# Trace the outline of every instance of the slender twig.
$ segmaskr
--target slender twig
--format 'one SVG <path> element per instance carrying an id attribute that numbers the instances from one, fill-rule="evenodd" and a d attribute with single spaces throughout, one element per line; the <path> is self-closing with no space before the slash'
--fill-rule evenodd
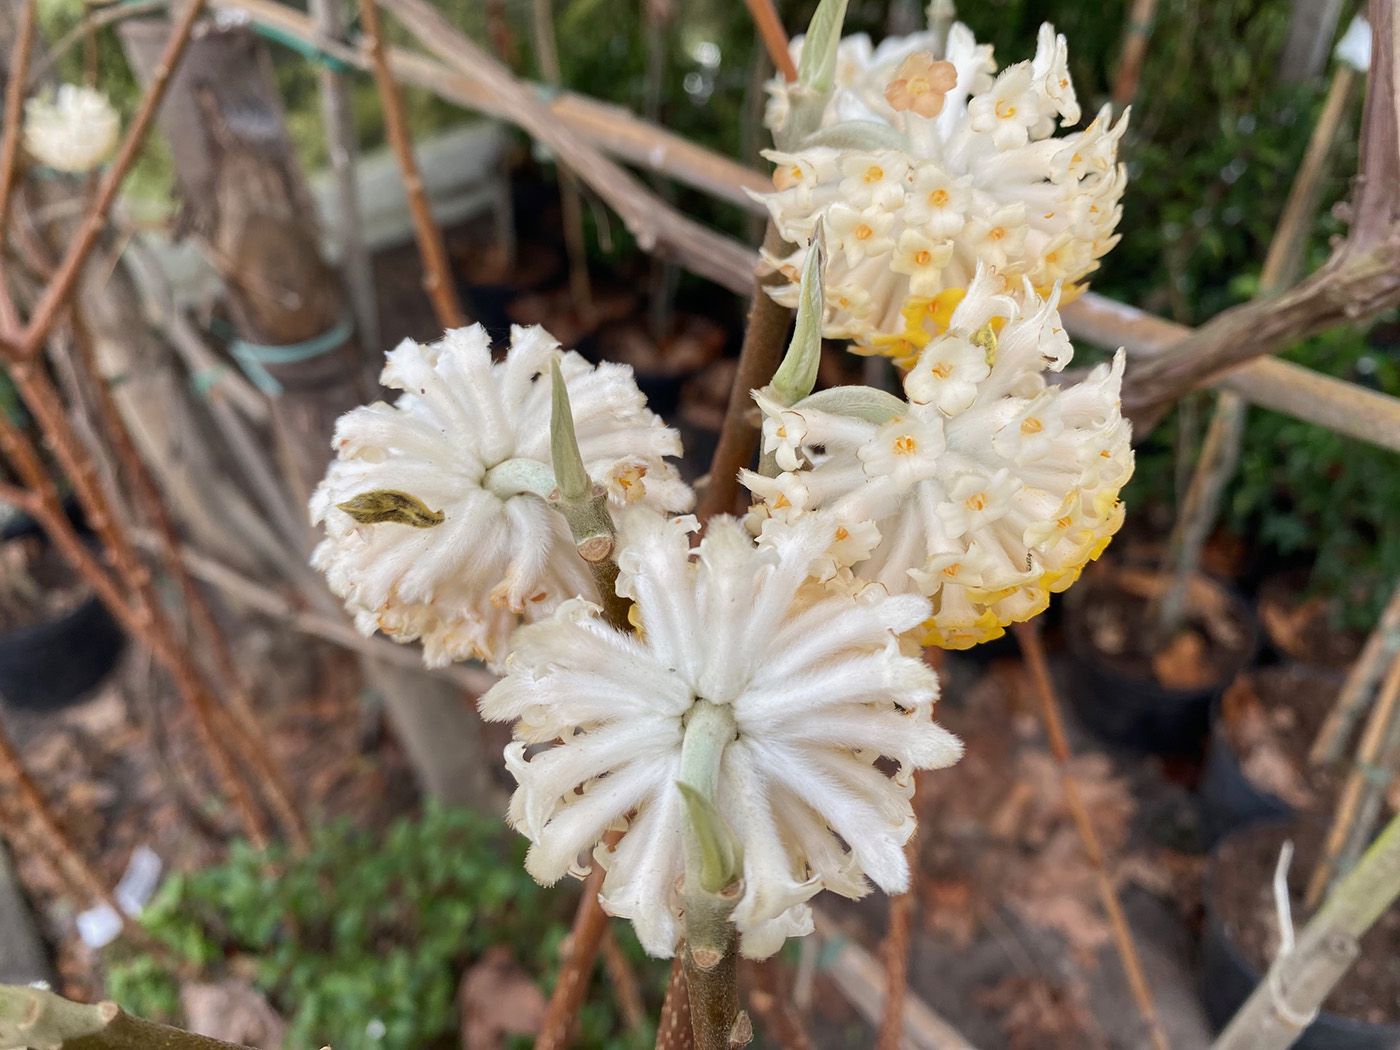
<path id="1" fill-rule="evenodd" d="M 384 0 L 384 4 L 427 49 L 440 56 L 452 69 L 474 80 L 491 98 L 493 111 L 516 123 L 552 149 L 561 163 L 571 168 L 586 185 L 619 215 L 642 249 L 682 261 L 695 272 L 734 290 L 748 292 L 752 282 L 754 255 L 731 240 L 663 205 L 638 179 L 604 156 L 598 149 L 561 122 L 533 90 L 513 77 L 500 63 L 463 34 L 427 0 Z"/>
<path id="2" fill-rule="evenodd" d="M 1393 660 L 1359 743 L 1355 758 L 1339 798 L 1322 851 L 1307 887 L 1306 902 L 1312 908 L 1323 898 L 1336 878 L 1345 872 L 1368 837 L 1393 774 L 1389 760 L 1395 748 L 1400 745 L 1400 656 Z"/>
<path id="3" fill-rule="evenodd" d="M 1369 702 L 1388 665 L 1400 651 L 1400 583 L 1396 584 L 1379 622 L 1369 637 L 1349 672 L 1335 703 L 1318 735 L 1308 758 L 1314 765 L 1328 765 L 1339 759 L 1355 724 Z"/>
<path id="4" fill-rule="evenodd" d="M 917 837 L 911 839 L 906 849 L 911 871 L 911 882 L 908 890 L 891 898 L 888 916 L 887 932 L 881 946 L 885 977 L 885 994 L 882 1016 L 876 1039 L 877 1050 L 901 1050 L 904 1044 L 904 1004 L 908 988 L 908 969 L 910 938 L 917 902 Z"/>
<path id="5" fill-rule="evenodd" d="M 797 81 L 798 71 L 791 57 L 786 33 L 772 0 L 746 0 L 746 5 L 772 63 L 788 82 Z"/>
<path id="6" fill-rule="evenodd" d="M 92 10 L 47 49 L 47 53 L 34 64 L 28 77 L 29 87 L 34 87 L 57 63 L 68 50 L 81 43 L 85 44 L 97 30 L 134 17 L 142 17 L 167 8 L 166 0 L 126 0 L 120 3 Z"/>
<path id="7" fill-rule="evenodd" d="M 0 726 L 0 781 L 8 784 L 22 800 L 24 816 L 37 827 L 39 837 L 50 854 L 55 869 L 65 881 L 85 896 L 112 909 L 126 927 L 131 922 L 103 880 L 73 844 L 45 797 L 23 766 L 18 752 L 2 726 Z"/>
<path id="8" fill-rule="evenodd" d="M 1110 922 L 1115 943 L 1130 986 L 1131 993 L 1155 1050 L 1169 1050 L 1169 1044 L 1157 1013 L 1153 997 L 1141 964 L 1135 943 L 1109 872 L 1105 853 L 1071 768 L 1072 757 L 1059 711 L 1059 704 L 1047 664 L 1037 624 L 1030 622 L 1018 624 L 1014 629 L 1035 693 L 1052 755 L 1056 763 L 1065 799 L 1088 859 L 1094 871 L 1101 904 Z"/>
<path id="9" fill-rule="evenodd" d="M 363 219 L 356 173 L 358 146 L 356 142 L 350 80 L 341 67 L 322 62 L 317 72 L 322 118 L 330 168 L 334 178 L 338 216 L 336 234 L 362 346 L 377 353 L 380 342 L 379 312 L 371 257 L 364 236 Z M 328 37 L 339 38 L 345 33 L 340 0 L 310 0 L 309 11 L 319 32 Z"/>
<path id="10" fill-rule="evenodd" d="M 211 653 L 218 673 L 228 693 L 228 736 L 242 761 L 258 774 L 256 779 L 269 806 L 298 850 L 307 846 L 306 826 L 294 803 L 288 780 L 270 757 L 250 699 L 227 640 L 204 597 L 180 558 L 177 529 L 155 480 L 141 456 L 107 384 L 98 371 L 90 334 L 75 314 L 73 327 L 76 351 L 72 356 L 80 380 L 90 393 L 123 477 L 159 536 L 158 551 L 166 572 L 177 581 L 196 633 Z"/>
<path id="11" fill-rule="evenodd" d="M 130 633 L 147 644 L 168 670 L 193 715 L 195 727 L 220 786 L 232 802 L 250 840 L 256 845 L 266 844 L 265 825 L 218 732 L 217 701 L 162 608 L 149 573 L 96 478 L 93 460 L 82 451 L 56 391 L 43 370 L 24 360 L 10 365 L 9 375 L 68 478 L 91 526 L 112 560 L 122 586 L 137 599 L 133 605 L 107 587 L 97 592 Z M 27 487 L 43 495 L 50 519 L 58 498 L 41 462 L 22 431 L 0 418 L 0 444 Z M 88 553 L 79 541 L 74 551 L 70 536 L 55 536 L 60 549 L 74 566 L 84 564 Z"/>
<path id="12" fill-rule="evenodd" d="M 1339 883 L 1320 911 L 1307 923 L 1292 951 L 1281 953 L 1215 1044 L 1213 1050 L 1283 1050 L 1293 1044 L 1359 954 L 1358 941 L 1393 904 L 1400 893 L 1400 815 L 1396 815 L 1372 845 L 1355 869 Z"/>
<path id="13" fill-rule="evenodd" d="M 1284 296 L 1265 304 L 1239 323 L 1194 329 L 1090 292 L 1062 310 L 1068 331 L 1099 346 L 1128 348 L 1134 376 L 1152 361 L 1184 358 L 1188 347 L 1203 360 L 1219 353 L 1238 354 L 1243 362 L 1237 367 L 1199 369 L 1182 383 L 1186 389 L 1208 386 L 1234 390 L 1253 403 L 1382 447 L 1400 450 L 1400 399 L 1281 360 L 1259 357 L 1292 343 L 1294 333 L 1305 335 L 1337 323 L 1328 302 L 1352 302 L 1358 318 L 1368 317 L 1384 292 L 1377 292 L 1373 278 L 1379 271 L 1353 270 L 1327 283 L 1325 290 L 1309 289 L 1300 297 Z M 767 209 L 747 196 L 745 191 L 763 192 L 769 184 L 763 175 L 643 122 L 619 107 L 567 93 L 544 107 L 553 123 L 621 160 L 660 172 L 718 198 L 764 215 Z M 696 275 L 747 295 L 758 256 L 734 242 L 683 221 L 650 194 L 633 197 L 632 219 L 649 235 L 639 239 Z M 398 77 L 459 105 L 520 124 L 514 98 L 506 100 L 477 76 L 477 67 L 465 54 L 449 65 L 397 48 L 390 53 Z M 216 6 L 248 13 L 262 23 L 360 68 L 369 68 L 364 54 L 318 36 L 306 16 L 275 0 L 211 0 Z M 442 19 L 422 32 L 425 40 L 451 26 Z"/>
<path id="14" fill-rule="evenodd" d="M 578 1013 L 584 1001 L 608 921 L 598 896 L 605 872 L 597 862 L 584 882 L 582 895 L 568 940 L 568 947 L 535 1044 L 535 1050 L 562 1050 L 569 1045 Z"/>
<path id="15" fill-rule="evenodd" d="M 457 294 L 440 228 L 433 216 L 414 153 L 400 89 L 388 64 L 377 0 L 359 0 L 362 22 L 389 141 L 399 163 L 424 269 L 424 287 L 432 302 L 439 324 L 448 329 L 463 327 L 469 322 Z"/>
<path id="16" fill-rule="evenodd" d="M 189 571 L 200 579 L 224 592 L 235 602 L 263 615 L 282 621 L 293 630 L 403 668 L 421 671 L 454 683 L 470 694 L 478 695 L 488 690 L 496 680 L 488 671 L 468 665 L 452 665 L 437 669 L 424 669 L 420 651 L 378 636 L 366 637 L 344 623 L 302 608 L 286 597 L 250 579 L 215 559 L 186 547 L 181 547 L 181 557 Z M 157 546 L 155 536 L 138 534 L 137 541 L 152 550 Z"/>
<path id="17" fill-rule="evenodd" d="M 1113 85 L 1112 98 L 1115 106 L 1121 109 L 1131 103 L 1137 92 L 1151 31 L 1157 0 L 1134 0 L 1130 10 L 1123 40 L 1118 66 Z"/>
<path id="18" fill-rule="evenodd" d="M 19 165 L 19 158 L 23 135 L 23 112 L 28 73 L 34 42 L 37 0 L 27 0 L 23 4 L 9 65 L 4 104 L 4 122 L 0 129 L 0 232 L 8 228 L 9 208 Z"/>
<path id="19" fill-rule="evenodd" d="M 87 213 L 74 236 L 54 277 L 41 296 L 19 341 L 19 357 L 30 358 L 37 356 L 77 283 L 83 267 L 97 243 L 120 188 L 141 150 L 150 127 L 163 100 L 172 75 L 186 48 L 197 20 L 203 11 L 205 0 L 189 0 L 155 68 L 150 84 L 111 164 L 102 179 Z"/>
<path id="20" fill-rule="evenodd" d="M 647 1023 L 647 1012 L 637 975 L 612 930 L 609 926 L 605 931 L 600 947 L 604 967 L 624 1026 L 631 1032 L 643 1031 Z"/>
<path id="21" fill-rule="evenodd" d="M 814 1045 L 791 1001 L 784 970 L 777 956 L 750 965 L 749 971 L 752 975 L 749 998 L 750 1008 L 759 1019 L 771 1042 L 784 1050 L 814 1050 Z"/>
<path id="22" fill-rule="evenodd" d="M 560 163 L 556 168 L 559 187 L 564 239 L 569 266 L 569 283 L 574 306 L 584 324 L 591 327 L 596 316 L 589 273 L 581 194 L 578 177 L 566 166 Z M 544 83 L 556 92 L 562 85 L 562 76 L 555 30 L 552 0 L 531 0 L 531 32 L 536 58 Z"/>

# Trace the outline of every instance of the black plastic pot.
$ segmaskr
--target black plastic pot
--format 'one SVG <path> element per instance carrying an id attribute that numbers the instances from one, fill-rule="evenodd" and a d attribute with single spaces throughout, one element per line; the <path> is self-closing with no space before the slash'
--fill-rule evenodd
<path id="1" fill-rule="evenodd" d="M 1290 819 L 1294 814 L 1293 807 L 1273 794 L 1257 787 L 1244 773 L 1238 757 L 1230 743 L 1223 721 L 1217 716 L 1212 722 L 1205 766 L 1198 788 L 1201 833 L 1205 845 L 1212 846 L 1233 832 L 1257 823 Z"/>
<path id="2" fill-rule="evenodd" d="M 0 699 L 12 708 L 42 711 L 58 710 L 76 703 L 105 679 L 118 662 L 124 643 L 124 635 L 100 601 L 93 596 L 55 619 L 43 621 L 0 634 Z M 24 518 L 0 533 L 0 541 L 41 534 L 38 525 Z"/>
<path id="3" fill-rule="evenodd" d="M 1252 993 L 1263 977 L 1235 945 L 1219 914 L 1215 891 L 1216 852 L 1207 867 L 1204 892 L 1206 916 L 1201 955 L 1201 994 L 1206 1016 L 1217 1032 L 1223 1029 Z M 1294 1050 L 1400 1050 L 1400 1024 L 1377 1024 L 1323 1011 L 1293 1045 Z"/>
<path id="4" fill-rule="evenodd" d="M 1212 711 L 1212 723 L 1206 761 L 1198 789 L 1201 833 L 1205 844 L 1210 846 L 1233 832 L 1257 823 L 1288 820 L 1295 815 L 1294 807 L 1286 801 L 1256 785 L 1245 773 L 1239 756 L 1232 745 L 1222 711 L 1222 705 L 1218 703 Z M 1334 690 L 1339 687 L 1339 676 L 1328 668 L 1308 669 L 1307 674 L 1322 686 Z M 1288 668 L 1287 664 L 1249 672 L 1260 681 Z M 1294 665 L 1290 672 L 1297 675 L 1302 669 Z"/>
<path id="5" fill-rule="evenodd" d="M 1148 753 L 1167 755 L 1198 754 L 1208 734 L 1212 706 L 1237 673 L 1252 662 L 1258 646 L 1257 624 L 1252 609 L 1234 592 L 1212 580 L 1210 584 L 1224 592 L 1248 635 L 1236 661 L 1219 680 L 1201 689 L 1184 690 L 1165 687 L 1153 680 L 1117 667 L 1093 646 L 1085 615 L 1096 595 L 1111 585 L 1111 572 L 1088 576 L 1066 594 L 1064 629 L 1069 649 L 1073 704 L 1081 720 L 1106 742 Z"/>

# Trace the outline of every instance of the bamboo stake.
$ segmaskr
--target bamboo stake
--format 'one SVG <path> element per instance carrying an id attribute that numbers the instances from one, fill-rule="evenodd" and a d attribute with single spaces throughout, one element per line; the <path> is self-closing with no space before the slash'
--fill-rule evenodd
<path id="1" fill-rule="evenodd" d="M 1109 873 L 1105 853 L 1071 769 L 1072 756 L 1061 719 L 1058 701 L 1037 626 L 1033 621 L 1016 624 L 1013 629 L 1031 678 L 1052 755 L 1056 763 L 1067 805 L 1088 858 L 1094 870 L 1101 904 L 1110 922 L 1115 943 L 1135 1002 L 1155 1050 L 1169 1050 L 1170 1045 L 1160 1022 L 1152 995 L 1128 924 Z"/>
<path id="2" fill-rule="evenodd" d="M 432 302 L 439 324 L 448 329 L 463 327 L 468 321 L 457 294 L 441 232 L 432 214 L 413 149 L 401 93 L 387 62 L 381 21 L 376 0 L 359 0 L 362 22 L 389 141 L 399 163 L 424 270 L 424 287 Z"/>
<path id="3" fill-rule="evenodd" d="M 1339 799 L 1320 858 L 1307 887 L 1306 902 L 1311 909 L 1323 898 L 1336 878 L 1347 871 L 1369 835 L 1394 772 L 1388 761 L 1400 743 L 1400 657 L 1392 662 L 1359 744 L 1355 759 Z"/>
<path id="4" fill-rule="evenodd" d="M 1266 975 L 1214 1045 L 1214 1050 L 1283 1050 L 1292 1045 L 1358 955 L 1358 941 L 1400 896 L 1400 815 L 1394 816 L 1355 869 L 1340 882 L 1320 911 L 1307 923 L 1294 949 L 1277 956 Z"/>
<path id="5" fill-rule="evenodd" d="M 1350 670 L 1336 701 L 1311 750 L 1308 760 L 1315 765 L 1330 765 L 1338 760 L 1357 720 L 1365 709 L 1388 664 L 1400 651 L 1400 584 L 1396 585 L 1388 601 L 1379 623 L 1369 636 L 1360 654 Z"/>
<path id="6" fill-rule="evenodd" d="M 189 0 L 162 54 L 136 114 L 123 139 L 114 160 L 102 178 L 94 198 L 51 282 L 46 286 L 19 340 L 6 337 L 7 342 L 16 342 L 20 359 L 36 357 L 73 291 L 83 267 L 97 243 L 120 188 L 136 159 L 167 90 L 171 76 L 187 45 L 206 0 Z"/>

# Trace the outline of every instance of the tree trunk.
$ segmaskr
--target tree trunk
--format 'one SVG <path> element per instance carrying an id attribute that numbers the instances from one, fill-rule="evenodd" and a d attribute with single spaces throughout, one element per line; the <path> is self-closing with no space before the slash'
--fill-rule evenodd
<path id="1" fill-rule="evenodd" d="M 273 415 L 289 484 L 302 504 L 324 473 L 337 417 L 368 399 L 368 384 L 361 381 L 361 353 L 353 334 L 313 352 L 305 345 L 336 330 L 351 314 L 339 277 L 323 256 L 314 205 L 285 131 L 284 116 L 265 46 L 248 28 L 205 25 L 196 34 L 161 113 L 160 125 L 170 144 L 182 197 L 182 228 L 194 237 L 225 286 L 229 311 L 238 339 L 250 344 L 261 361 L 249 371 L 273 396 Z M 451 804 L 485 807 L 490 763 L 481 744 L 481 724 L 470 701 L 454 686 L 423 672 L 365 661 L 365 678 L 386 700 L 392 725 L 408 753 L 425 794 Z M 148 81 L 170 29 L 163 21 L 145 20 L 124 23 L 119 33 L 138 80 Z M 257 348 L 294 348 L 279 362 Z"/>

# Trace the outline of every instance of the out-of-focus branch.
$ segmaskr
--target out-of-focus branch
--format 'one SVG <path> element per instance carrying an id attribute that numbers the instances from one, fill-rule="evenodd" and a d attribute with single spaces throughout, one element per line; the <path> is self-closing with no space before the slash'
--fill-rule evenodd
<path id="1" fill-rule="evenodd" d="M 1244 362 L 1189 381 L 1196 386 L 1213 385 L 1238 392 L 1250 402 L 1388 448 L 1400 449 L 1400 400 L 1284 361 L 1250 358 L 1291 343 L 1294 337 L 1285 333 L 1268 346 L 1256 343 L 1257 333 L 1242 325 L 1195 344 L 1198 352 L 1224 346 L 1227 338 Z M 567 93 L 546 108 L 562 125 L 618 158 L 655 171 L 762 215 L 767 211 L 745 192 L 764 192 L 771 184 L 760 173 L 641 121 L 623 109 Z M 1074 335 L 1098 345 L 1129 349 L 1131 378 L 1149 367 L 1149 360 L 1182 358 L 1185 341 L 1200 332 L 1090 292 L 1062 311 L 1067 326 Z M 515 120 L 507 108 L 468 70 L 450 69 L 426 56 L 393 49 L 389 59 L 400 79 L 435 92 L 446 100 L 498 117 Z M 319 36 L 305 16 L 277 0 L 210 0 L 217 7 L 243 11 L 256 20 L 360 68 L 368 68 L 364 53 Z M 672 246 L 672 257 L 689 270 L 743 294 L 757 256 L 731 241 L 723 250 L 706 243 L 703 256 L 690 254 L 683 243 Z M 650 196 L 638 201 L 646 209 L 664 209 L 664 205 Z M 720 277 L 711 276 L 718 260 L 730 268 Z M 1275 299 L 1255 306 L 1266 315 Z M 1267 336 L 1274 325 L 1258 333 Z"/>
<path id="2" fill-rule="evenodd" d="M 182 12 L 156 68 L 155 73 L 112 163 L 101 180 L 91 205 L 56 272 L 39 299 L 16 348 L 20 357 L 33 358 L 38 355 L 53 328 L 101 234 L 120 188 L 140 152 L 166 92 L 171 77 L 190 39 L 195 23 L 203 12 L 205 0 L 190 0 Z"/>
<path id="3" fill-rule="evenodd" d="M 468 323 L 456 290 L 440 228 L 432 214 L 413 149 L 401 93 L 387 60 L 377 0 L 360 0 L 361 18 L 389 141 L 398 161 L 412 218 L 419 251 L 424 267 L 424 287 L 432 303 L 439 324 L 448 329 L 463 327 Z"/>

